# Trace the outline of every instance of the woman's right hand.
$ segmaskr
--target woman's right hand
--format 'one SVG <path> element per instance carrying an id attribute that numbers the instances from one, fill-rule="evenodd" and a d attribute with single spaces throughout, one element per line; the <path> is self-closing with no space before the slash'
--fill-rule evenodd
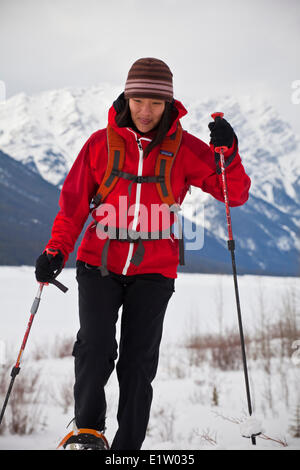
<path id="1" fill-rule="evenodd" d="M 46 283 L 51 281 L 56 278 L 63 268 L 64 264 L 64 258 L 60 250 L 54 249 L 47 249 L 37 258 L 35 266 L 36 267 L 35 271 L 35 275 L 38 282 Z"/>

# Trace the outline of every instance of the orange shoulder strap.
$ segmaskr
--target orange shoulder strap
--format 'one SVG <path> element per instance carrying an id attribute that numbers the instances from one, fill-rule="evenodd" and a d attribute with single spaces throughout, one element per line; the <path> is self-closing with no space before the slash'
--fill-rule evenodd
<path id="1" fill-rule="evenodd" d="M 99 187 L 95 197 L 93 198 L 93 202 L 96 206 L 103 202 L 107 196 L 115 186 L 119 178 L 117 171 L 122 170 L 124 164 L 125 156 L 125 143 L 122 137 L 108 124 L 107 129 L 108 161 L 106 171 L 103 179 Z"/>
<path id="2" fill-rule="evenodd" d="M 181 143 L 182 135 L 182 127 L 179 121 L 177 128 L 174 134 L 165 138 L 161 146 L 159 155 L 158 155 L 155 168 L 155 175 L 162 177 L 160 181 L 156 183 L 157 189 L 159 194 L 162 201 L 170 206 L 176 203 L 172 190 L 171 183 L 171 170 L 177 153 Z"/>

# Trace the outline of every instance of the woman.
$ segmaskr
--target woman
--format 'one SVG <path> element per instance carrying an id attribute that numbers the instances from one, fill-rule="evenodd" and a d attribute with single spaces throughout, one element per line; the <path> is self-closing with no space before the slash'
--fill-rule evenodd
<path id="1" fill-rule="evenodd" d="M 84 145 L 65 180 L 60 197 L 60 210 L 53 224 L 52 236 L 43 253 L 36 261 L 36 277 L 39 282 L 50 282 L 64 266 L 90 212 L 93 218 L 85 233 L 77 254 L 77 279 L 79 287 L 79 306 L 80 326 L 73 352 L 75 359 L 75 423 L 78 431 L 67 436 L 62 445 L 66 447 L 75 442 L 81 448 L 109 448 L 104 436 L 106 411 L 105 388 L 117 358 L 116 325 L 119 310 L 122 305 L 121 331 L 118 362 L 116 367 L 120 393 L 117 418 L 119 426 L 111 445 L 112 450 L 140 449 L 144 440 L 152 401 L 152 382 L 156 374 L 165 312 L 173 291 L 179 261 L 183 262 L 182 242 L 169 231 L 176 217 L 176 213 L 190 185 L 196 186 L 223 202 L 223 195 L 220 172 L 216 163 L 213 147 L 223 145 L 228 147 L 225 157 L 230 206 L 242 205 L 247 201 L 250 181 L 243 168 L 237 147 L 237 139 L 230 124 L 222 118 L 210 124 L 211 146 L 182 130 L 180 120 L 187 112 L 181 103 L 173 98 L 172 72 L 163 61 L 151 57 L 136 60 L 129 71 L 124 91 L 109 110 L 108 127 L 93 133 Z M 159 207 L 159 216 L 152 209 Z"/>

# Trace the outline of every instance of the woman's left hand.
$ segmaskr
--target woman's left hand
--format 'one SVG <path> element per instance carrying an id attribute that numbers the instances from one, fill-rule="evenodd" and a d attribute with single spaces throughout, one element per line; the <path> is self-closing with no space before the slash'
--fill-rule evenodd
<path id="1" fill-rule="evenodd" d="M 229 123 L 223 118 L 221 119 L 219 118 L 214 121 L 209 123 L 208 126 L 210 130 L 210 138 L 211 138 L 210 142 L 214 147 L 225 146 L 229 148 L 232 147 L 234 139 L 235 134 L 233 129 Z"/>

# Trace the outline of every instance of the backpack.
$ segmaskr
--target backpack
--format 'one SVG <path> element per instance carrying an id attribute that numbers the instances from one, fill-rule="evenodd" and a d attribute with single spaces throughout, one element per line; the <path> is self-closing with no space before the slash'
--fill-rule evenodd
<path id="1" fill-rule="evenodd" d="M 180 206 L 176 202 L 172 191 L 171 182 L 171 170 L 181 143 L 182 135 L 182 127 L 179 122 L 176 130 L 171 136 L 166 136 L 161 145 L 155 166 L 155 175 L 151 176 L 139 176 L 124 172 L 123 169 L 125 158 L 125 143 L 123 138 L 115 131 L 111 125 L 107 125 L 108 160 L 107 167 L 102 181 L 91 203 L 91 212 L 104 202 L 109 193 L 113 190 L 119 178 L 124 178 L 131 181 L 128 190 L 130 198 L 132 183 L 155 183 L 159 195 L 162 202 L 168 205 L 171 212 L 178 213 Z M 132 257 L 131 262 L 138 266 L 143 259 L 144 249 L 142 241 L 146 238 L 140 236 L 138 232 L 124 235 L 123 230 L 114 228 L 114 236 L 109 239 L 109 227 L 106 226 L 101 228 L 108 233 L 108 239 L 103 249 L 102 256 L 102 266 L 99 267 L 103 275 L 109 275 L 106 267 L 108 247 L 111 238 L 117 239 L 121 241 L 138 242 L 139 245 L 134 256 Z M 180 265 L 184 265 L 184 243 L 181 225 L 178 218 L 179 238 L 179 261 Z M 152 233 L 148 232 L 146 239 L 156 239 L 166 238 L 162 232 L 154 238 Z"/>

